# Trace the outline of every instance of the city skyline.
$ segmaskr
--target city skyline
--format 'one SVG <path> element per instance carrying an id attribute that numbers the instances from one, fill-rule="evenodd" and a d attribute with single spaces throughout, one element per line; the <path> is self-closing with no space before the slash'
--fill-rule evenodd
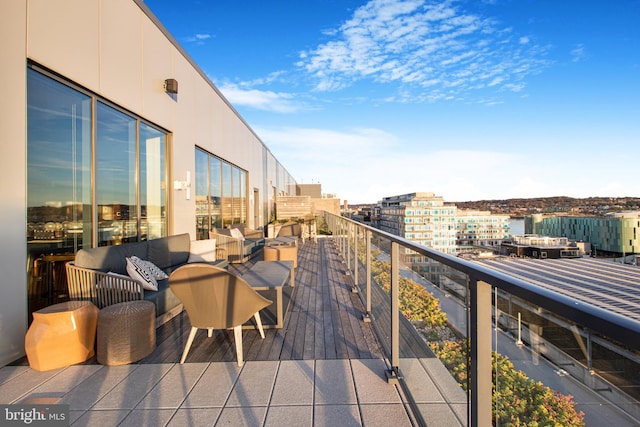
<path id="1" fill-rule="evenodd" d="M 258 2 L 147 0 L 148 6 L 299 183 L 321 183 L 324 190 L 352 203 L 375 203 L 383 197 L 429 190 L 450 201 L 561 196 L 636 196 L 634 160 L 640 152 L 639 94 L 640 58 L 639 1 L 623 0 L 615 3 L 489 0 L 485 1 L 352 1 Z"/>

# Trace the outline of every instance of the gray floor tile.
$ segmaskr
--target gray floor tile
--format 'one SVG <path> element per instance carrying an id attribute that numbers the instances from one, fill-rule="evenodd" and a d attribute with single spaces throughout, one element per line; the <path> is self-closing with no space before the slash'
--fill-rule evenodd
<path id="1" fill-rule="evenodd" d="M 84 381 L 66 394 L 59 403 L 64 404 L 68 404 L 71 410 L 87 410 L 92 407 L 110 391 L 137 369 L 140 365 L 124 365 L 120 366 L 109 367 L 103 366 L 92 375 L 84 379 Z"/>
<path id="2" fill-rule="evenodd" d="M 461 403 L 466 404 L 467 400 L 467 395 L 447 369 L 437 358 L 421 358 L 419 360 L 444 396 L 446 401 L 450 403 Z"/>
<path id="3" fill-rule="evenodd" d="M 458 427 L 464 425 L 456 416 L 455 411 L 450 406 L 445 403 L 426 403 L 417 405 L 420 412 L 427 425 L 431 425 L 447 427 Z"/>
<path id="4" fill-rule="evenodd" d="M 128 410 L 105 410 L 103 411 L 90 411 L 86 412 L 71 425 L 74 427 L 84 427 L 107 426 L 116 426 L 127 416 L 130 411 Z"/>
<path id="5" fill-rule="evenodd" d="M 227 402 L 227 406 L 231 407 L 236 406 L 267 406 L 270 400 L 279 363 L 278 361 L 254 361 L 245 363 L 240 375 L 231 393 Z"/>
<path id="6" fill-rule="evenodd" d="M 263 425 L 266 413 L 267 407 L 261 407 L 254 406 L 250 407 L 227 407 L 223 409 L 215 426 L 250 427 L 259 427 Z"/>
<path id="7" fill-rule="evenodd" d="M 314 427 L 334 427 L 338 426 L 342 427 L 361 426 L 363 425 L 360 416 L 359 410 L 357 405 L 316 405 L 314 408 Z"/>
<path id="8" fill-rule="evenodd" d="M 411 427 L 412 425 L 405 407 L 402 403 L 397 403 L 393 404 L 373 404 L 361 405 L 360 408 L 362 415 L 364 426 L 369 427 L 386 427 L 390 426 L 397 427 Z"/>
<path id="9" fill-rule="evenodd" d="M 287 405 L 291 406 L 298 405 L 313 405 L 314 379 L 314 360 L 301 360 L 299 361 L 282 361 L 279 368 L 273 393 L 270 405 Z"/>
<path id="10" fill-rule="evenodd" d="M 176 364 L 155 386 L 135 408 L 140 409 L 163 408 L 167 409 L 171 408 L 176 409 L 180 406 L 208 366 L 208 363 L 190 363 L 186 364 Z"/>
<path id="11" fill-rule="evenodd" d="M 143 426 L 148 427 L 165 426 L 171 419 L 175 411 L 174 409 L 142 409 L 140 410 L 136 409 L 131 411 L 117 427 L 141 427 Z"/>
<path id="12" fill-rule="evenodd" d="M 0 385 L 4 384 L 5 382 L 9 381 L 26 372 L 30 370 L 30 366 L 5 366 L 0 369 Z"/>
<path id="13" fill-rule="evenodd" d="M 160 380 L 173 366 L 172 364 L 150 364 L 148 365 L 140 365 L 127 377 L 117 385 L 95 404 L 94 409 L 134 409 L 138 404 Z"/>
<path id="14" fill-rule="evenodd" d="M 358 400 L 359 404 L 370 403 L 401 403 L 401 399 L 398 390 L 395 385 L 388 383 L 385 376 L 385 371 L 387 367 L 383 360 L 375 359 L 353 359 L 351 362 L 356 388 Z"/>
<path id="15" fill-rule="evenodd" d="M 74 365 L 66 368 L 50 379 L 38 387 L 38 393 L 57 392 L 62 392 L 65 394 L 89 378 L 104 367 L 101 365 Z"/>
<path id="16" fill-rule="evenodd" d="M 345 359 L 339 360 L 317 360 L 315 372 L 315 404 L 340 404 L 344 405 L 357 403 L 355 389 L 349 360 Z"/>
<path id="17" fill-rule="evenodd" d="M 182 427 L 186 426 L 193 427 L 205 427 L 214 426 L 223 408 L 192 408 L 190 409 L 179 409 L 174 415 L 167 425 L 169 427 Z"/>
<path id="18" fill-rule="evenodd" d="M 443 397 L 418 359 L 400 359 L 400 370 L 415 402 L 420 403 L 444 403 Z"/>
<path id="19" fill-rule="evenodd" d="M 241 371 L 236 362 L 218 362 L 216 363 L 211 363 L 197 382 L 181 406 L 183 408 L 196 408 L 219 407 L 224 406 L 236 382 Z"/>
<path id="20" fill-rule="evenodd" d="M 14 377 L 0 385 L 0 403 L 6 404 L 10 404 L 23 399 L 31 392 L 35 392 L 38 387 L 41 386 L 61 372 L 64 368 L 60 369 L 40 372 L 30 369 L 18 376 Z"/>
<path id="21" fill-rule="evenodd" d="M 285 426 L 289 427 L 298 426 L 296 427 L 313 426 L 313 416 L 314 408 L 310 405 L 306 405 L 304 406 L 270 406 L 268 410 L 265 422 L 264 427 L 281 427 Z"/>

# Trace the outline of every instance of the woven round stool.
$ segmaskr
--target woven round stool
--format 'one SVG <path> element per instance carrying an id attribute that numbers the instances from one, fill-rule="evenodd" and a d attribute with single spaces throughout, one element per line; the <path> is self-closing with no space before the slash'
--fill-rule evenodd
<path id="1" fill-rule="evenodd" d="M 155 323 L 155 306 L 152 302 L 142 300 L 120 303 L 105 307 L 98 313 L 97 332 L 97 361 L 102 364 L 112 366 L 126 364 L 138 361 L 152 353 L 156 346 Z"/>

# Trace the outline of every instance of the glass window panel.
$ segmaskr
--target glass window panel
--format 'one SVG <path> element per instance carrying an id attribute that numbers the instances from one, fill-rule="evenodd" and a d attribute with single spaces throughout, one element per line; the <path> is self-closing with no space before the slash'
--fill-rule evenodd
<path id="1" fill-rule="evenodd" d="M 96 194 L 98 229 L 98 245 L 102 246 L 137 241 L 138 237 L 136 191 L 136 120 L 102 103 L 98 103 L 96 118 Z"/>
<path id="2" fill-rule="evenodd" d="M 240 171 L 237 167 L 232 167 L 232 213 L 233 223 L 241 223 L 241 211 L 242 205 L 241 194 Z"/>
<path id="3" fill-rule="evenodd" d="M 222 195 L 222 184 L 221 180 L 222 168 L 222 164 L 221 160 L 213 156 L 210 156 L 209 161 L 210 166 L 209 167 L 210 196 L 211 212 L 211 227 L 222 227 L 222 215 L 221 211 Z"/>
<path id="4" fill-rule="evenodd" d="M 92 245 L 91 183 L 91 98 L 29 68 L 27 72 L 27 247 L 28 304 L 30 313 L 54 302 L 61 302 L 57 298 L 66 294 L 66 277 L 64 273 L 64 263 L 70 260 L 78 249 Z M 55 266 L 62 269 L 60 274 L 54 275 Z"/>
<path id="5" fill-rule="evenodd" d="M 247 192 L 247 172 L 243 170 L 240 170 L 240 190 L 241 205 L 240 203 L 241 209 L 241 223 L 247 223 L 248 218 L 247 217 L 248 213 L 247 212 L 248 207 Z"/>
<path id="6" fill-rule="evenodd" d="M 167 232 L 166 207 L 166 181 L 165 172 L 166 134 L 144 123 L 140 123 L 140 160 L 139 164 L 140 186 L 140 210 L 141 214 L 140 235 L 143 240 L 166 236 Z"/>
<path id="7" fill-rule="evenodd" d="M 233 195 L 232 190 L 232 168 L 230 164 L 222 162 L 222 204 L 221 209 L 223 224 L 224 226 L 228 225 L 232 223 L 233 216 L 232 207 L 232 199 Z"/>
<path id="8" fill-rule="evenodd" d="M 202 151 L 203 150 L 196 149 L 195 154 L 195 192 L 196 214 L 196 234 L 198 240 L 208 238 L 209 224 L 209 195 L 208 172 L 208 154 Z"/>

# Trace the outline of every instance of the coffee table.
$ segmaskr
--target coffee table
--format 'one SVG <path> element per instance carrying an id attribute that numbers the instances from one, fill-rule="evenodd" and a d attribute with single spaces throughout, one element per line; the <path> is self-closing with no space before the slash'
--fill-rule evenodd
<path id="1" fill-rule="evenodd" d="M 246 272 L 241 277 L 256 291 L 275 291 L 276 295 L 276 325 L 263 324 L 264 328 L 283 328 L 283 287 L 289 279 L 293 283 L 294 270 L 293 269 L 293 261 L 288 260 L 284 261 L 258 261 Z"/>

